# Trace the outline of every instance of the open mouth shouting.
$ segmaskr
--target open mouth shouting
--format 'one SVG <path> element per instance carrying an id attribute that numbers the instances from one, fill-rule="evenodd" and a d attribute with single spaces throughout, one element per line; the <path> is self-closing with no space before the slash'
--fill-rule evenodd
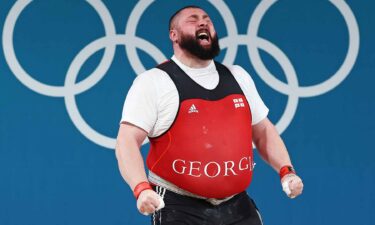
<path id="1" fill-rule="evenodd" d="M 198 40 L 201 45 L 210 45 L 211 41 L 211 37 L 209 31 L 206 29 L 201 29 L 196 32 L 196 36 Z"/>

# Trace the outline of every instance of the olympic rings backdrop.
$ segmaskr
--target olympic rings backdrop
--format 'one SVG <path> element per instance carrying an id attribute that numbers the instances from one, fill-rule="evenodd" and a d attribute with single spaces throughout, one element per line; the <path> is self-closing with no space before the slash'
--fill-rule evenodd
<path id="1" fill-rule="evenodd" d="M 103 224 L 149 224 L 150 219 L 139 214 L 130 190 L 120 176 L 113 150 L 123 103 L 127 92 L 136 75 L 171 57 L 172 49 L 168 37 L 168 19 L 173 12 L 187 4 L 201 5 L 211 16 L 219 35 L 222 52 L 217 60 L 226 64 L 240 64 L 251 74 L 263 99 L 270 109 L 269 117 L 276 125 L 287 145 L 296 169 L 305 182 L 303 196 L 291 201 L 282 193 L 278 175 L 257 156 L 253 182 L 248 191 L 261 211 L 265 224 L 311 225 L 348 224 L 366 225 L 375 224 L 374 206 L 375 198 L 375 149 L 373 144 L 375 136 L 374 66 L 375 62 L 375 22 L 373 1 L 343 0 L 295 0 L 283 1 L 211 0 L 205 1 L 139 0 L 78 1 L 68 0 L 41 1 L 21 0 L 1 0 L 0 7 L 1 42 L 0 71 L 0 225 Z M 148 147 L 146 142 L 141 152 L 146 156 Z"/>

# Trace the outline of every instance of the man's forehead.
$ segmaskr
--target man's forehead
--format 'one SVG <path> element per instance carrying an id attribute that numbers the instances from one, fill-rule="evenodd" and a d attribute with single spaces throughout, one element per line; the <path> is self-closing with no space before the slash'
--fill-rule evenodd
<path id="1" fill-rule="evenodd" d="M 185 18 L 193 16 L 198 16 L 209 17 L 207 13 L 202 9 L 198 8 L 187 8 L 187 9 L 182 10 L 180 14 L 181 18 Z"/>

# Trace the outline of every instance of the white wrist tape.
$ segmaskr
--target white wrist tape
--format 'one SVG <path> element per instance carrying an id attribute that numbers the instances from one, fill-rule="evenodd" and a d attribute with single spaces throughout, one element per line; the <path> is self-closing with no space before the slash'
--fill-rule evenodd
<path id="1" fill-rule="evenodd" d="M 282 184 L 283 191 L 289 196 L 291 193 L 291 191 L 289 187 L 289 183 L 290 179 L 285 179 L 283 183 Z"/>

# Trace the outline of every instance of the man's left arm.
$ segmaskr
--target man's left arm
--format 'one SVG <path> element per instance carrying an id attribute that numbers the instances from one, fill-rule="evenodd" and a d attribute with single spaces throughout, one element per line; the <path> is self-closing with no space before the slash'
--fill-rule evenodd
<path id="1" fill-rule="evenodd" d="M 256 146 L 261 157 L 275 170 L 280 174 L 281 181 L 284 192 L 291 198 L 296 197 L 302 193 L 303 187 L 303 183 L 301 179 L 296 175 L 294 170 L 287 150 L 283 141 L 282 140 L 275 127 L 268 118 L 263 119 L 263 120 L 252 126 L 253 134 L 253 141 Z"/>

